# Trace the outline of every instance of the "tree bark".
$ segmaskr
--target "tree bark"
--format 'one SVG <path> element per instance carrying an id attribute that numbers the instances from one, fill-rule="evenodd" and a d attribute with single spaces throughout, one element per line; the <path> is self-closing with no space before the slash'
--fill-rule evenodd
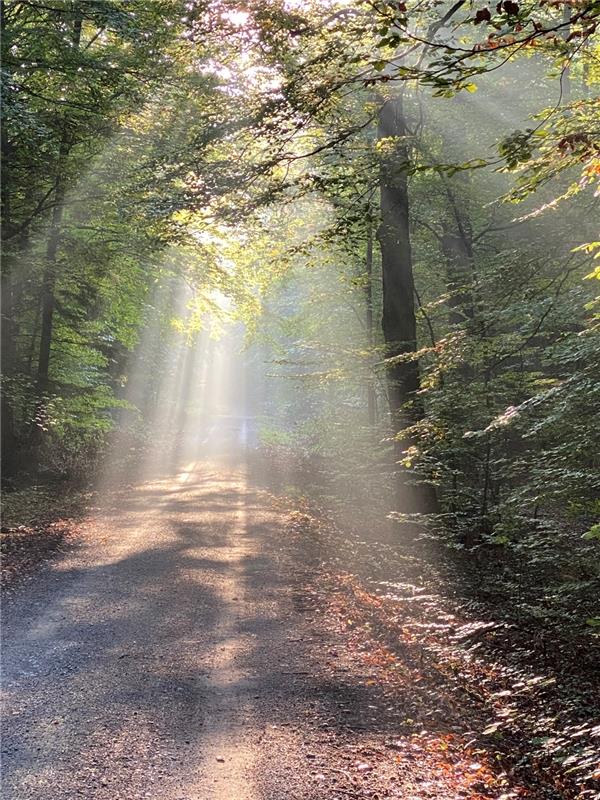
<path id="1" fill-rule="evenodd" d="M 382 266 L 382 324 L 387 357 L 410 356 L 392 363 L 388 368 L 389 400 L 393 429 L 396 435 L 395 447 L 397 463 L 401 460 L 406 450 L 412 442 L 409 437 L 399 435 L 401 430 L 421 417 L 423 412 L 417 395 L 420 385 L 418 360 L 411 356 L 417 350 L 417 333 L 415 307 L 415 292 L 409 218 L 408 170 L 409 156 L 405 138 L 408 132 L 403 111 L 402 97 L 387 100 L 382 106 L 379 115 L 378 136 L 384 151 L 380 171 L 380 223 L 377 234 L 381 250 Z M 399 471 L 397 481 L 397 505 L 399 510 L 408 513 L 430 511 L 434 503 L 433 492 L 422 486 L 408 486 L 408 471 Z"/>
<path id="2" fill-rule="evenodd" d="M 446 259 L 447 286 L 450 297 L 449 302 L 449 323 L 458 324 L 474 319 L 475 311 L 471 287 L 474 273 L 474 263 L 472 229 L 468 216 L 461 207 L 450 184 L 446 181 L 446 193 L 449 204 L 449 217 L 442 223 L 443 232 L 439 239 L 441 249 Z"/>
<path id="3" fill-rule="evenodd" d="M 60 242 L 65 203 L 66 186 L 65 163 L 72 146 L 72 137 L 65 119 L 59 148 L 54 195 L 54 204 L 46 248 L 44 272 L 42 277 L 40 338 L 36 387 L 37 399 L 33 433 L 33 466 L 37 471 L 39 459 L 39 448 L 41 444 L 46 401 L 50 380 L 50 365 L 54 319 L 57 258 Z M 82 11 L 75 9 L 72 31 L 72 40 L 74 49 L 79 49 L 82 29 Z"/>
<path id="4" fill-rule="evenodd" d="M 377 234 L 381 250 L 383 303 L 382 316 L 382 325 L 388 358 L 414 353 L 416 349 L 416 318 L 415 313 L 413 267 L 409 225 L 409 206 L 407 172 L 408 154 L 406 144 L 393 140 L 406 135 L 406 129 L 401 98 L 386 101 L 380 110 L 378 134 L 379 139 L 390 140 L 390 151 L 382 160 L 380 175 L 380 211 L 381 219 Z M 414 410 L 415 394 L 419 387 L 419 374 L 416 359 L 394 363 L 389 369 L 390 407 L 395 426 L 399 424 L 407 403 L 413 403 Z"/>
<path id="5" fill-rule="evenodd" d="M 14 375 L 16 337 L 14 307 L 14 290 L 11 269 L 12 259 L 6 248 L 8 238 L 12 235 L 11 207 L 9 186 L 10 146 L 6 125 L 2 125 L 1 134 L 1 155 L 2 177 L 0 190 L 2 229 L 1 313 L 1 323 L 0 327 L 1 343 L 2 396 L 1 411 L 1 459 L 3 479 L 12 477 L 16 469 L 16 437 L 13 407 L 7 396 L 6 381 Z M 5 19 L 5 5 L 3 1 L 0 5 L 0 32 L 4 35 Z"/>
<path id="6" fill-rule="evenodd" d="M 13 308 L 13 289 L 10 273 L 5 269 L 2 274 L 1 288 L 2 292 L 1 355 L 2 381 L 1 428 L 1 452 L 2 474 L 3 479 L 11 478 L 16 471 L 16 437 L 14 411 L 12 404 L 7 395 L 7 387 L 6 382 L 14 375 L 15 349 L 15 330 Z"/>
<path id="7" fill-rule="evenodd" d="M 368 221 L 366 256 L 365 263 L 367 276 L 366 291 L 366 310 L 365 321 L 367 332 L 367 340 L 369 348 L 369 353 L 373 352 L 374 337 L 373 326 L 373 229 L 371 216 Z M 368 377 L 367 388 L 367 401 L 368 419 L 369 425 L 374 426 L 377 421 L 377 400 L 374 375 L 371 370 Z"/>
<path id="8" fill-rule="evenodd" d="M 45 265 L 42 283 L 41 310 L 41 323 L 37 378 L 37 388 L 38 394 L 41 398 L 49 389 L 49 371 L 55 301 L 56 263 L 61 231 L 61 227 L 64 210 L 64 189 L 62 185 L 57 188 L 55 205 L 53 210 L 51 226 L 46 248 Z"/>

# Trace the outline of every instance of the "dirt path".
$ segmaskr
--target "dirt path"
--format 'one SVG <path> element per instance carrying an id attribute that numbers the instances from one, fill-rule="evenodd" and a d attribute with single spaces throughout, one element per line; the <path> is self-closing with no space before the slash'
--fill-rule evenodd
<path id="1" fill-rule="evenodd" d="M 294 628 L 296 616 L 289 588 L 282 582 L 276 552 L 267 552 L 262 543 L 276 532 L 279 515 L 260 505 L 240 474 L 219 472 L 198 464 L 173 479 L 146 484 L 120 497 L 118 505 L 88 523 L 83 545 L 49 565 L 25 591 L 18 592 L 4 610 L 3 677 L 5 721 L 3 735 L 3 796 L 12 800 L 78 798 L 141 798 L 180 799 L 287 797 L 284 785 L 292 770 L 301 784 L 303 771 L 296 762 L 304 763 L 301 731 L 291 723 L 302 715 L 307 696 L 294 690 L 294 674 L 307 670 Z"/>
<path id="2" fill-rule="evenodd" d="M 8 800 L 135 800 L 346 800 L 350 798 L 425 800 L 576 797 L 574 792 L 521 781 L 481 732 L 487 722 L 472 689 L 452 680 L 452 663 L 445 665 L 441 654 L 430 664 L 409 629 L 401 627 L 414 617 L 368 594 L 354 578 L 327 571 L 323 536 L 314 536 L 303 515 L 251 488 L 244 472 L 200 461 L 171 478 L 147 482 L 113 497 L 113 505 L 86 521 L 78 541 L 40 569 L 32 579 L 12 591 L 3 608 L 2 684 L 4 697 L 2 743 L 2 796 Z"/>

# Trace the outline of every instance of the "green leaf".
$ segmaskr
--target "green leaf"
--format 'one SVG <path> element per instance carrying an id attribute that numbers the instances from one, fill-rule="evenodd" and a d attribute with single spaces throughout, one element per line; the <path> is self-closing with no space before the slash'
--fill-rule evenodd
<path id="1" fill-rule="evenodd" d="M 597 523 L 590 528 L 587 532 L 583 534 L 581 538 L 588 540 L 595 540 L 600 541 L 600 523 Z"/>

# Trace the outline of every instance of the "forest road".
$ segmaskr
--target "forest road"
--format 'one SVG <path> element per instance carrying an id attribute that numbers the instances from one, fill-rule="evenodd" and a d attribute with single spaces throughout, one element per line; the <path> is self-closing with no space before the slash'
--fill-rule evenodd
<path id="1" fill-rule="evenodd" d="M 282 575 L 282 516 L 249 488 L 243 471 L 197 462 L 178 474 L 124 490 L 85 524 L 81 544 L 57 558 L 12 596 L 3 609 L 2 679 L 4 699 L 2 786 L 4 800 L 63 800 L 70 798 L 181 800 L 249 800 L 312 797 L 306 750 L 306 708 L 315 703 L 301 624 L 288 578 Z"/>

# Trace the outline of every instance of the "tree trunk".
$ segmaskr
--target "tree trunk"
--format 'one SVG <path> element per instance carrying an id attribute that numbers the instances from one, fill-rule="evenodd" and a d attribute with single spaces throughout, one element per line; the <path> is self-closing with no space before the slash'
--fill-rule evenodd
<path id="1" fill-rule="evenodd" d="M 447 285 L 449 296 L 449 324 L 460 324 L 474 319 L 474 304 L 471 287 L 474 272 L 472 230 L 468 217 L 460 207 L 453 190 L 450 185 L 446 183 L 446 192 L 450 206 L 451 218 L 443 221 L 443 233 L 440 239 L 440 245 L 446 261 Z"/>
<path id="2" fill-rule="evenodd" d="M 397 463 L 401 461 L 406 450 L 412 443 L 409 437 L 397 435 L 406 425 L 418 420 L 423 413 L 417 395 L 420 386 L 418 361 L 410 355 L 416 353 L 417 343 L 413 267 L 409 223 L 409 206 L 407 166 L 409 159 L 408 149 L 403 138 L 407 133 L 401 97 L 385 102 L 380 109 L 378 135 L 379 141 L 386 140 L 380 171 L 380 224 L 377 234 L 381 250 L 383 303 L 382 324 L 387 357 L 409 356 L 408 360 L 400 359 L 388 367 L 389 400 L 393 429 L 396 434 L 395 450 Z M 405 469 L 397 474 L 397 506 L 400 511 L 407 513 L 430 511 L 435 504 L 433 492 L 422 486 L 408 486 L 409 473 Z"/>
<path id="3" fill-rule="evenodd" d="M 415 314 L 413 268 L 409 224 L 409 206 L 407 173 L 408 153 L 406 145 L 401 140 L 393 146 L 393 151 L 382 159 L 380 178 L 380 204 L 381 220 L 377 235 L 381 247 L 383 302 L 382 325 L 388 358 L 414 353 L 416 349 L 416 318 Z M 402 415 L 407 404 L 415 411 L 415 394 L 419 387 L 418 361 L 412 359 L 398 362 L 389 367 L 390 400 L 391 414 L 397 427 L 402 421 Z M 401 98 L 386 101 L 380 110 L 378 135 L 380 140 L 407 135 Z"/>
<path id="4" fill-rule="evenodd" d="M 3 263 L 4 268 L 2 275 L 1 288 L 2 286 L 1 349 L 2 386 L 1 421 L 1 451 L 2 479 L 10 478 L 15 474 L 17 462 L 17 440 L 15 428 L 14 410 L 7 392 L 7 381 L 14 375 L 15 359 L 15 332 L 13 300 L 13 288 L 10 273 Z M 9 256 L 5 256 L 5 262 Z"/>
<path id="5" fill-rule="evenodd" d="M 55 299 L 56 267 L 57 256 L 60 239 L 61 227 L 64 210 L 64 190 L 61 185 L 56 192 L 51 226 L 46 249 L 45 266 L 42 284 L 41 307 L 41 322 L 37 380 L 37 388 L 38 394 L 41 398 L 49 389 L 49 372 Z"/>
<path id="6" fill-rule="evenodd" d="M 65 163 L 72 146 L 72 138 L 65 120 L 59 149 L 54 194 L 54 205 L 46 248 L 44 272 L 42 278 L 40 339 L 36 387 L 37 399 L 33 433 L 33 465 L 36 472 L 39 465 L 39 449 L 41 444 L 47 394 L 49 389 L 50 365 L 54 316 L 57 257 L 60 241 L 65 202 L 66 186 Z M 82 16 L 80 10 L 76 10 L 72 30 L 72 40 L 74 49 L 79 49 L 82 27 Z"/>
<path id="7" fill-rule="evenodd" d="M 5 125 L 1 132 L 1 152 L 2 174 L 1 197 L 2 235 L 1 313 L 1 359 L 2 381 L 1 426 L 1 458 L 3 479 L 12 477 L 16 471 L 16 436 L 14 416 L 14 410 L 7 394 L 7 381 L 14 375 L 16 356 L 16 328 L 14 302 L 14 288 L 11 271 L 12 267 L 12 256 L 7 249 L 7 240 L 12 234 L 9 181 L 10 145 Z"/>
<path id="8" fill-rule="evenodd" d="M 369 348 L 370 358 L 373 351 L 374 338 L 373 329 L 373 230 L 371 217 L 369 215 L 367 237 L 366 260 L 366 271 L 367 275 L 366 292 L 366 316 L 365 320 L 367 332 L 367 340 Z M 377 398 L 375 388 L 375 378 L 370 364 L 370 371 L 367 383 L 367 404 L 369 425 L 375 426 L 377 419 Z"/>

